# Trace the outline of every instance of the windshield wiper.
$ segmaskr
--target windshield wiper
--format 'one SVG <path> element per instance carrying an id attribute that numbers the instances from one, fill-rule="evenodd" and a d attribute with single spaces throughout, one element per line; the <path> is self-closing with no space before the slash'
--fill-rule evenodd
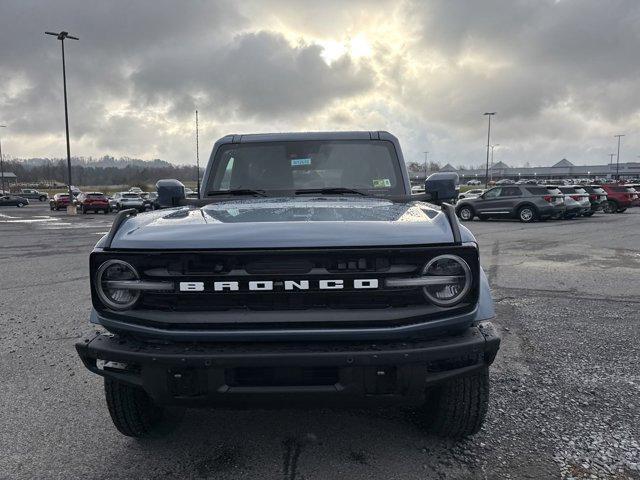
<path id="1" fill-rule="evenodd" d="M 305 194 L 355 194 L 365 196 L 371 196 L 367 193 L 359 190 L 349 188 L 339 187 L 331 187 L 327 188 L 305 189 L 294 190 L 296 195 Z"/>
<path id="2" fill-rule="evenodd" d="M 263 197 L 267 196 L 264 190 L 246 189 L 233 189 L 229 190 L 216 190 L 207 192 L 207 196 L 221 196 L 226 195 L 239 196 L 246 195 L 246 196 L 250 195 Z"/>

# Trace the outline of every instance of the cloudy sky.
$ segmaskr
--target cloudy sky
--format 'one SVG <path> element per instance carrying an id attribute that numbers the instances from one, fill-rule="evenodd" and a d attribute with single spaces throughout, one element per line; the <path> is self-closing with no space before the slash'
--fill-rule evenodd
<path id="1" fill-rule="evenodd" d="M 624 133 L 621 161 L 640 161 L 640 0 L 495 0 L 363 1 L 208 1 L 2 0 L 0 8 L 0 122 L 9 126 L 1 131 L 4 154 L 14 157 L 63 156 L 65 151 L 59 41 L 42 33 L 46 30 L 67 30 L 81 39 L 66 42 L 72 154 L 86 157 L 106 154 L 187 163 L 194 161 L 194 109 L 200 112 L 202 157 L 206 157 L 215 139 L 229 133 L 313 130 L 388 130 L 400 138 L 407 160 L 423 161 L 425 149 L 433 160 L 473 166 L 483 162 L 486 146 L 486 111 L 497 111 L 492 130 L 496 158 L 512 165 L 549 165 L 564 157 L 576 163 L 606 163 L 615 148 L 614 133 Z"/>

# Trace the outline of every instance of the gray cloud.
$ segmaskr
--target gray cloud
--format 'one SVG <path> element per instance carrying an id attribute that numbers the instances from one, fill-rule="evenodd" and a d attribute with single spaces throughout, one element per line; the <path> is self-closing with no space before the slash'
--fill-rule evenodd
<path id="1" fill-rule="evenodd" d="M 214 49 L 206 50 L 174 52 L 159 55 L 147 60 L 132 77 L 137 95 L 148 103 L 177 100 L 193 107 L 195 97 L 201 96 L 201 102 L 220 111 L 222 116 L 234 113 L 233 108 L 237 108 L 239 114 L 267 117 L 289 114 L 295 117 L 305 117 L 335 99 L 364 92 L 372 86 L 372 71 L 365 66 L 356 66 L 348 56 L 344 56 L 329 66 L 321 57 L 322 50 L 318 45 L 306 44 L 291 46 L 282 35 L 263 31 L 256 33 L 241 34 L 228 44 L 221 45 Z"/>

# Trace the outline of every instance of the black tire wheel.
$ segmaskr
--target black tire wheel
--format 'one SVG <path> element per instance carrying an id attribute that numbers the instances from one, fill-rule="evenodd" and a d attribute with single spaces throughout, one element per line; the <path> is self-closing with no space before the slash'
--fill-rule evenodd
<path id="1" fill-rule="evenodd" d="M 143 389 L 136 387 L 107 378 L 104 381 L 106 402 L 114 425 L 122 434 L 132 437 L 145 437 L 159 424 L 163 417 L 164 410 L 153 402 Z"/>
<path id="2" fill-rule="evenodd" d="M 521 222 L 526 223 L 531 223 L 536 219 L 537 215 L 534 207 L 525 205 L 518 210 L 518 218 Z"/>
<path id="3" fill-rule="evenodd" d="M 44 196 L 40 196 L 39 199 L 40 202 L 43 202 L 48 198 Z"/>
<path id="4" fill-rule="evenodd" d="M 477 373 L 452 379 L 427 391 L 427 399 L 424 405 L 418 412 L 421 416 L 421 420 L 430 432 L 440 436 L 452 438 L 461 438 L 477 433 L 482 426 L 487 411 L 489 398 L 489 385 L 488 366 Z"/>
<path id="5" fill-rule="evenodd" d="M 628 209 L 626 208 L 620 208 L 618 209 L 617 209 L 616 213 L 622 213 L 626 211 Z"/>
<path id="6" fill-rule="evenodd" d="M 595 212 L 591 211 L 586 213 L 585 212 L 584 217 L 589 217 L 593 216 Z"/>
<path id="7" fill-rule="evenodd" d="M 458 211 L 458 217 L 463 221 L 472 221 L 474 217 L 474 213 L 472 208 L 467 206 L 462 206 Z"/>
<path id="8" fill-rule="evenodd" d="M 81 210 L 83 214 L 87 214 L 87 211 L 84 206 L 80 208 L 82 209 Z"/>
<path id="9" fill-rule="evenodd" d="M 109 213 L 111 211 L 109 210 L 111 209 L 107 208 L 103 210 L 103 212 L 105 215 Z"/>
<path id="10" fill-rule="evenodd" d="M 17 205 L 18 208 L 22 208 L 24 205 L 24 203 L 22 202 L 18 202 Z"/>
<path id="11" fill-rule="evenodd" d="M 615 213 L 618 209 L 617 203 L 615 201 L 609 200 L 603 203 L 603 211 L 606 213 Z"/>

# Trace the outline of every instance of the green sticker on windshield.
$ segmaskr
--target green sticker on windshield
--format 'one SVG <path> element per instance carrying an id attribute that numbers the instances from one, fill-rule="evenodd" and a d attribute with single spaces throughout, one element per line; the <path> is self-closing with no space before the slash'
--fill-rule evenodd
<path id="1" fill-rule="evenodd" d="M 373 179 L 373 187 L 376 188 L 382 188 L 391 187 L 391 183 L 389 179 Z"/>

